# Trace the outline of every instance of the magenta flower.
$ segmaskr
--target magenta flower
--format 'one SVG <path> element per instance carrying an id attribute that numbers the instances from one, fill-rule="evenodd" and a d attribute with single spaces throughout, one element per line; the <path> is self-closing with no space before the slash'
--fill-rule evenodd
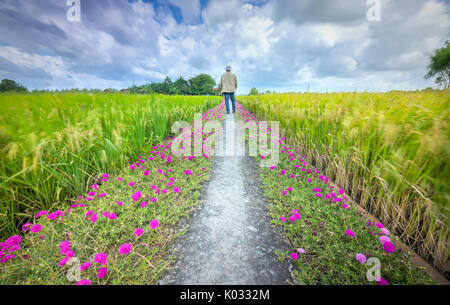
<path id="1" fill-rule="evenodd" d="M 297 250 L 298 252 L 304 254 L 302 253 L 306 253 L 306 251 L 302 248 L 298 248 Z"/>
<path id="2" fill-rule="evenodd" d="M 187 175 L 192 175 L 192 172 L 190 170 L 186 170 L 185 173 Z"/>
<path id="3" fill-rule="evenodd" d="M 97 271 L 97 278 L 102 279 L 105 277 L 107 272 L 107 268 L 103 267 L 101 268 Z"/>
<path id="4" fill-rule="evenodd" d="M 94 223 L 96 222 L 98 218 L 97 214 L 93 213 L 90 218 L 90 220 L 93 224 Z"/>
<path id="5" fill-rule="evenodd" d="M 177 187 L 174 187 L 173 189 L 174 193 L 177 193 L 181 190 Z"/>
<path id="6" fill-rule="evenodd" d="M 124 205 L 123 204 L 123 202 L 121 201 L 117 201 L 117 204 L 120 206 Z"/>
<path id="7" fill-rule="evenodd" d="M 99 263 L 101 265 L 106 265 L 107 263 L 107 258 L 108 256 L 104 253 L 98 253 L 94 258 L 94 262 Z"/>
<path id="8" fill-rule="evenodd" d="M 385 278 L 381 277 L 379 278 L 381 279 L 377 280 L 377 285 L 387 285 L 389 284 L 387 280 Z"/>
<path id="9" fill-rule="evenodd" d="M 285 218 L 284 217 L 280 217 L 280 221 L 285 222 Z"/>
<path id="10" fill-rule="evenodd" d="M 62 267 L 66 264 L 69 259 L 69 257 L 66 257 L 61 260 L 60 261 L 58 265 L 61 267 Z"/>
<path id="11" fill-rule="evenodd" d="M 42 225 L 38 224 L 36 224 L 31 227 L 31 231 L 34 233 L 37 233 L 41 231 L 42 227 Z"/>
<path id="12" fill-rule="evenodd" d="M 92 266 L 91 262 L 87 261 L 80 266 L 80 270 L 83 271 L 91 267 Z"/>
<path id="13" fill-rule="evenodd" d="M 0 262 L 3 263 L 7 262 L 9 260 L 14 258 L 16 256 L 12 254 L 9 255 L 7 255 L 2 258 Z"/>
<path id="14" fill-rule="evenodd" d="M 159 224 L 158 220 L 155 219 L 150 222 L 150 226 L 152 229 L 156 229 L 159 225 Z"/>
<path id="15" fill-rule="evenodd" d="M 117 214 L 116 213 L 112 213 L 107 216 L 109 220 L 110 219 L 113 220 L 111 219 L 116 219 L 117 218 Z"/>
<path id="16" fill-rule="evenodd" d="M 76 282 L 76 285 L 90 285 L 91 283 L 89 279 L 84 279 L 80 280 L 77 284 Z"/>
<path id="17" fill-rule="evenodd" d="M 384 242 L 383 245 L 384 251 L 388 253 L 393 253 L 395 251 L 395 247 L 393 243 L 389 242 Z"/>
<path id="18" fill-rule="evenodd" d="M 286 172 L 283 168 L 280 173 L 282 174 L 280 175 L 285 175 Z"/>
<path id="19" fill-rule="evenodd" d="M 124 244 L 120 247 L 119 252 L 122 255 L 129 254 L 131 250 L 131 244 L 126 243 Z"/>
<path id="20" fill-rule="evenodd" d="M 139 228 L 134 231 L 134 235 L 137 237 L 140 237 L 143 233 L 143 229 L 141 228 Z"/>
<path id="21" fill-rule="evenodd" d="M 138 201 L 141 197 L 142 195 L 140 191 L 138 191 L 132 195 L 132 198 L 134 201 Z"/>
<path id="22" fill-rule="evenodd" d="M 384 228 L 384 225 L 380 223 L 376 223 L 376 226 L 381 229 L 382 228 Z"/>
<path id="23" fill-rule="evenodd" d="M 298 254 L 296 252 L 292 252 L 290 256 L 291 256 L 291 257 L 294 261 L 298 259 Z"/>
<path id="24" fill-rule="evenodd" d="M 24 232 L 28 230 L 29 230 L 29 229 L 32 225 L 32 223 L 25 223 L 22 227 L 22 231 L 24 231 Z"/>
<path id="25" fill-rule="evenodd" d="M 356 260 L 361 263 L 365 263 L 366 261 L 366 257 L 365 255 L 361 253 L 357 253 L 356 256 Z"/>
<path id="26" fill-rule="evenodd" d="M 38 212 L 35 217 L 38 218 L 43 215 L 48 213 L 48 211 L 44 210 L 39 212 Z"/>
<path id="27" fill-rule="evenodd" d="M 345 234 L 351 237 L 354 237 L 355 235 L 353 231 L 349 229 L 345 231 Z"/>
<path id="28" fill-rule="evenodd" d="M 148 176 L 149 175 L 149 171 L 147 170 L 145 170 L 144 173 L 145 176 Z"/>

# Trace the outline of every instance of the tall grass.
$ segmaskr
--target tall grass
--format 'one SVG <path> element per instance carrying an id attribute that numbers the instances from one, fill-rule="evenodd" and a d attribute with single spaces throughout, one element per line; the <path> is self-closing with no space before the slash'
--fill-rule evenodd
<path id="1" fill-rule="evenodd" d="M 317 167 L 326 171 L 327 175 L 331 178 L 364 207 L 391 227 L 405 243 L 409 245 L 447 276 L 450 277 L 449 260 L 449 217 L 450 130 L 448 122 L 450 115 L 450 91 L 438 91 L 371 93 L 282 94 L 241 97 L 240 102 L 260 119 L 279 121 L 284 128 L 288 141 L 298 147 L 302 152 L 313 158 L 312 162 Z"/>
<path id="2" fill-rule="evenodd" d="M 0 235 L 4 237 L 16 233 L 18 227 L 38 210 L 49 210 L 60 203 L 86 192 L 87 186 L 97 179 L 97 173 L 107 171 L 111 173 L 124 167 L 131 160 L 135 160 L 137 155 L 146 153 L 152 144 L 161 142 L 169 133 L 171 124 L 177 120 L 192 121 L 195 112 L 204 112 L 219 101 L 221 97 L 193 96 L 131 95 L 112 94 L 10 94 L 0 96 Z"/>

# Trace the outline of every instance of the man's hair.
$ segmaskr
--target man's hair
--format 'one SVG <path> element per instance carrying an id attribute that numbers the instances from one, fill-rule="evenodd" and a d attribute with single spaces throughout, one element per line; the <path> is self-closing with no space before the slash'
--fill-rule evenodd
<path id="1" fill-rule="evenodd" d="M 226 66 L 226 71 L 231 71 L 231 66 L 229 65 Z"/>

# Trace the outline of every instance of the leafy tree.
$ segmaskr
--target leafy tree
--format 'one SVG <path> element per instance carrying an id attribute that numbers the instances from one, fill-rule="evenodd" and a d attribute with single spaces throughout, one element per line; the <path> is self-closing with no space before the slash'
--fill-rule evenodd
<path id="1" fill-rule="evenodd" d="M 213 90 L 212 90 L 215 85 L 216 84 L 214 80 L 210 75 L 206 74 L 200 74 L 188 80 L 191 88 L 191 94 L 196 95 L 204 95 L 213 94 Z"/>
<path id="2" fill-rule="evenodd" d="M 251 90 L 249 94 L 250 95 L 258 95 L 259 94 L 258 90 L 254 87 L 252 88 L 251 89 Z"/>
<path id="3" fill-rule="evenodd" d="M 21 85 L 16 82 L 12 80 L 7 79 L 3 79 L 0 84 L 0 92 L 28 92 L 28 89 L 22 85 Z"/>
<path id="4" fill-rule="evenodd" d="M 161 93 L 165 94 L 169 94 L 173 86 L 173 83 L 169 77 L 167 76 L 163 83 L 162 84 L 162 91 Z"/>
<path id="5" fill-rule="evenodd" d="M 435 82 L 440 86 L 442 86 L 447 89 L 450 87 L 450 43 L 447 39 L 445 47 L 436 50 L 430 58 L 430 63 L 428 67 L 429 70 L 425 77 L 427 79 L 434 77 L 436 77 Z"/>
<path id="6" fill-rule="evenodd" d="M 173 83 L 177 93 L 175 94 L 190 94 L 191 92 L 191 87 L 189 86 L 189 82 L 182 77 L 181 76 Z"/>

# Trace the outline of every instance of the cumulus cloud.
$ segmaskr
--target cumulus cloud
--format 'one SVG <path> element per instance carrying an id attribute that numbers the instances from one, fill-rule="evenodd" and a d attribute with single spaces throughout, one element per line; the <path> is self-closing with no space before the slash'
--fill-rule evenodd
<path id="1" fill-rule="evenodd" d="M 66 19 L 67 6 L 64 1 L 52 1 L 0 0 L 0 77 L 12 78 L 31 88 L 106 87 L 124 88 L 134 83 L 140 84 L 164 79 L 166 75 L 175 78 L 181 75 L 188 78 L 200 73 L 208 73 L 218 81 L 226 65 L 231 64 L 239 79 L 238 93 L 247 93 L 254 86 L 261 90 L 294 91 L 365 90 L 413 89 L 431 86 L 433 81 L 424 79 L 429 55 L 449 38 L 450 21 L 447 3 L 436 0 L 381 0 L 381 21 L 369 22 L 366 17 L 369 7 L 365 0 L 338 0 L 334 1 L 316 0 L 301 1 L 287 0 L 212 0 L 208 1 L 188 0 L 82 1 L 81 22 L 71 22 Z M 178 8 L 181 13 L 181 21 L 169 7 Z"/>

